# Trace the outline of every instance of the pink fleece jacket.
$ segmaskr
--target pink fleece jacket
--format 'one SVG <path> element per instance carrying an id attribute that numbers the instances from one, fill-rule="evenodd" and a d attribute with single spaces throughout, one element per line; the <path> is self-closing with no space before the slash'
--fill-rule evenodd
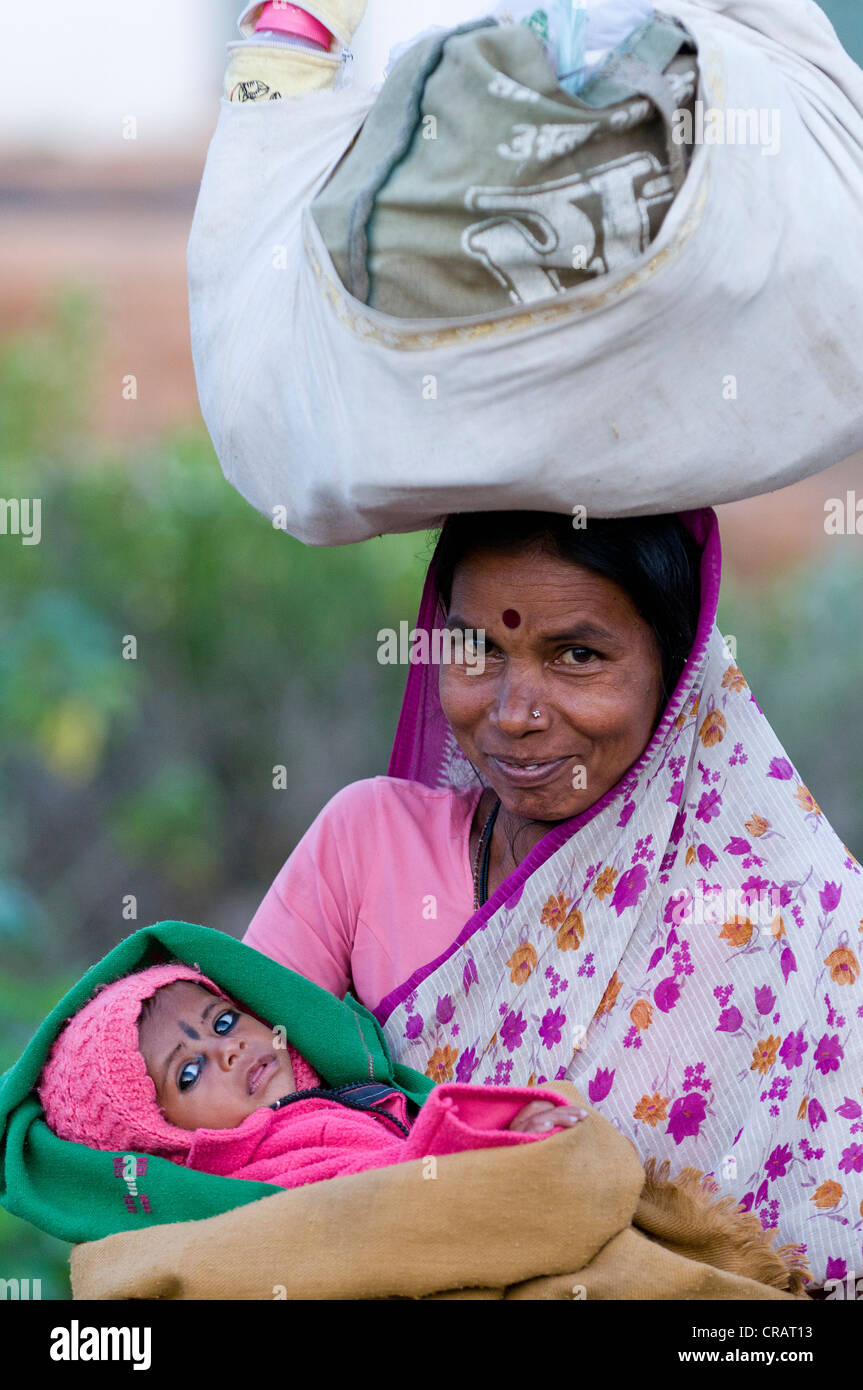
<path id="1" fill-rule="evenodd" d="M 523 1107 L 538 1099 L 564 1106 L 570 1103 L 560 1095 L 543 1090 L 444 1083 L 431 1093 L 413 1124 L 407 1117 L 405 1096 L 394 1090 L 384 1102 L 387 1112 L 411 1128 L 407 1137 L 392 1121 L 380 1115 L 350 1109 L 330 1099 L 311 1097 L 293 1102 L 277 1111 L 262 1107 L 232 1130 L 197 1130 L 185 1166 L 211 1174 L 263 1182 L 289 1188 L 420 1158 L 443 1156 L 467 1150 L 522 1144 L 549 1136 L 510 1131 L 507 1127 Z"/>

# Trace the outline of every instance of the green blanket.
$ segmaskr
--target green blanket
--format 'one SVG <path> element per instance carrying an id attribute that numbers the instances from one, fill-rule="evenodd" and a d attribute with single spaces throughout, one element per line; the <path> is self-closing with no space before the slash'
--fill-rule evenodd
<path id="1" fill-rule="evenodd" d="M 391 1084 L 420 1107 L 435 1084 L 429 1078 L 392 1061 L 382 1030 L 372 1015 L 349 995 L 343 1001 L 231 937 L 204 927 L 181 923 L 163 923 L 137 931 L 112 950 L 70 990 L 47 1017 L 16 1064 L 0 1078 L 0 1205 L 58 1238 L 78 1243 L 161 1224 L 208 1218 L 282 1190 L 272 1185 L 206 1175 L 153 1156 L 101 1152 L 59 1139 L 48 1128 L 34 1087 L 61 1026 L 89 1000 L 95 987 L 151 965 L 173 960 L 197 967 L 249 1011 L 268 1023 L 284 1022 L 291 1042 L 330 1086 L 371 1079 Z"/>

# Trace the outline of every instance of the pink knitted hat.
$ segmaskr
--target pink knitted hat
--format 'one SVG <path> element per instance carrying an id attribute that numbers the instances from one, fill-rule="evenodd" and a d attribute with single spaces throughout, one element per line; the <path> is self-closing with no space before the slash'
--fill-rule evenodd
<path id="1" fill-rule="evenodd" d="M 155 1087 L 139 1049 L 138 1022 L 143 1002 L 164 987 L 184 979 L 200 985 L 226 1000 L 229 996 L 199 970 L 177 963 L 154 966 L 98 988 L 93 997 L 65 1026 L 55 1041 L 37 1087 L 49 1128 L 60 1138 L 105 1151 L 141 1151 L 183 1161 L 191 1146 L 191 1132 L 170 1124 L 159 1107 Z M 297 1090 L 320 1086 L 320 1079 L 304 1059 L 288 1044 L 288 1048 Z"/>

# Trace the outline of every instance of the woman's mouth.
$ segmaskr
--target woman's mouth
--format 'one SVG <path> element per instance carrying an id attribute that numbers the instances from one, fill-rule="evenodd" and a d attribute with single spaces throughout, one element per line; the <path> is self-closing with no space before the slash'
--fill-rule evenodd
<path id="1" fill-rule="evenodd" d="M 514 786 L 538 786 L 552 780 L 571 760 L 567 758 L 561 758 L 550 761 L 520 762 L 512 762 L 496 757 L 489 757 L 491 761 L 509 783 Z"/>
<path id="2" fill-rule="evenodd" d="M 262 1086 L 266 1085 L 277 1063 L 276 1057 L 271 1054 L 252 1064 L 247 1074 L 247 1090 L 250 1095 L 255 1094 Z"/>

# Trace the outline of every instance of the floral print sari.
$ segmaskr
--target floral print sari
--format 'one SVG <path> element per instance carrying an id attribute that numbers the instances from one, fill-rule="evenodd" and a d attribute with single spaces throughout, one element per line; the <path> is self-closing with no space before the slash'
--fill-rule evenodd
<path id="1" fill-rule="evenodd" d="M 384 999 L 376 1012 L 395 1058 L 437 1079 L 524 1086 L 568 1078 L 634 1143 L 640 1155 L 698 1167 L 787 1242 L 798 1244 L 817 1284 L 863 1274 L 863 991 L 859 960 L 863 914 L 862 867 L 837 836 L 772 730 L 715 625 L 722 559 L 716 515 L 706 510 L 681 517 L 702 545 L 702 609 L 696 641 L 677 688 L 644 755 L 594 807 L 552 830 L 460 933 L 449 949 Z M 455 745 L 438 703 L 436 669 L 416 666 L 411 671 L 389 774 L 438 786 L 462 783 L 474 775 Z M 432 628 L 441 617 L 433 573 L 429 573 L 418 627 Z"/>

